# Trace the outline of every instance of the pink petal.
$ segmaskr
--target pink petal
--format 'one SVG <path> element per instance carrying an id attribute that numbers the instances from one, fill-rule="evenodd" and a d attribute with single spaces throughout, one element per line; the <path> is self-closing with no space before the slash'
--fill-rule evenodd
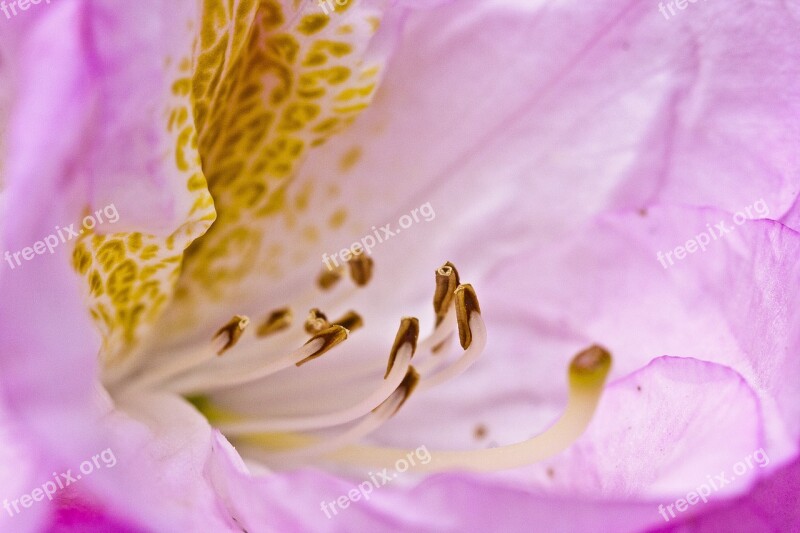
<path id="1" fill-rule="evenodd" d="M 766 472 L 760 463 L 753 462 L 751 454 L 763 448 L 763 428 L 758 398 L 749 385 L 735 372 L 723 366 L 691 359 L 664 357 L 656 359 L 644 368 L 610 385 L 602 398 L 596 415 L 586 433 L 566 452 L 544 465 L 537 465 L 540 479 L 548 479 L 555 491 L 565 494 L 601 495 L 612 498 L 631 498 L 673 501 L 707 481 L 707 477 L 725 472 L 726 478 L 736 480 L 714 492 L 713 499 L 729 497 L 730 492 L 741 492 Z M 733 466 L 750 455 L 752 466 L 740 476 L 734 475 Z"/>

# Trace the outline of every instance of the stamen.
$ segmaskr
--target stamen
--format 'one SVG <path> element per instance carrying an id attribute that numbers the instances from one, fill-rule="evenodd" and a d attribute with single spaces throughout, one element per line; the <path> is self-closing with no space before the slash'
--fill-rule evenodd
<path id="1" fill-rule="evenodd" d="M 480 309 L 476 293 L 470 284 L 459 285 L 455 291 L 456 309 L 456 315 L 459 334 L 459 338 L 462 348 L 468 349 L 472 341 L 472 333 L 469 327 L 470 320 L 474 313 L 480 313 Z"/>
<path id="2" fill-rule="evenodd" d="M 372 411 L 400 388 L 407 376 L 413 354 L 413 346 L 416 341 L 416 337 L 409 339 L 407 331 L 414 327 L 413 323 L 416 319 L 407 318 L 402 321 L 396 338 L 407 339 L 397 349 L 393 347 L 390 359 L 394 362 L 389 364 L 390 372 L 380 383 L 379 387 L 368 396 L 354 405 L 335 412 L 312 416 L 285 418 L 278 418 L 270 417 L 262 419 L 225 423 L 218 425 L 218 429 L 227 435 L 231 436 L 281 431 L 298 431 L 318 429 L 344 424 L 357 419 Z M 409 387 L 411 383 L 406 383 L 405 387 Z"/>
<path id="3" fill-rule="evenodd" d="M 457 326 L 455 309 L 451 307 L 440 324 L 436 327 L 432 333 L 418 344 L 418 351 L 423 352 L 432 352 L 435 347 L 441 345 L 450 337 Z M 441 358 L 437 358 L 439 361 Z"/>
<path id="4" fill-rule="evenodd" d="M 245 316 L 235 315 L 227 324 L 218 330 L 208 345 L 179 353 L 167 361 L 145 373 L 140 374 L 128 380 L 126 387 L 132 390 L 139 390 L 152 387 L 160 383 L 204 364 L 217 358 L 237 343 L 250 320 Z"/>
<path id="5" fill-rule="evenodd" d="M 362 317 L 356 312 L 351 310 L 337 320 L 336 320 L 331 324 L 339 325 L 352 332 L 363 327 L 364 323 Z"/>
<path id="6" fill-rule="evenodd" d="M 436 286 L 433 301 L 434 312 L 436 319 L 433 333 L 421 342 L 419 348 L 424 353 L 430 353 L 430 355 L 439 355 L 449 342 L 456 324 L 454 304 L 455 300 L 455 291 L 460 283 L 460 277 L 454 263 L 447 262 L 437 269 L 435 275 Z M 429 357 L 416 366 L 422 375 L 426 375 L 444 362 L 442 357 Z"/>
<path id="7" fill-rule="evenodd" d="M 348 261 L 350 276 L 356 285 L 361 287 L 366 285 L 372 277 L 373 264 L 374 264 L 373 260 L 370 256 L 363 252 L 355 255 Z"/>
<path id="8" fill-rule="evenodd" d="M 343 270 L 342 266 L 338 266 L 334 269 L 324 268 L 317 280 L 318 286 L 323 290 L 328 290 L 334 286 L 341 279 Z"/>
<path id="9" fill-rule="evenodd" d="M 311 440 L 312 444 L 286 452 L 270 453 L 268 457 L 272 462 L 278 459 L 282 461 L 298 458 L 328 453 L 358 441 L 379 428 L 395 414 L 410 396 L 419 380 L 419 376 L 413 367 L 409 367 L 405 377 L 397 389 L 377 407 L 350 428 L 338 435 Z M 250 439 L 246 438 L 242 439 L 245 443 Z"/>
<path id="10" fill-rule="evenodd" d="M 390 413 L 389 417 L 393 416 L 398 411 L 411 395 L 419 383 L 420 379 L 420 375 L 413 366 L 409 366 L 406 374 L 403 380 L 393 396 L 399 396 L 400 400 L 396 407 Z M 373 411 L 374 412 L 378 411 L 385 405 L 393 399 L 390 397 L 380 406 Z"/>
<path id="11" fill-rule="evenodd" d="M 309 312 L 305 324 L 305 331 L 310 334 L 316 334 L 327 328 L 331 325 L 328 321 L 326 315 L 316 308 L 312 308 Z"/>
<path id="12" fill-rule="evenodd" d="M 419 332 L 419 322 L 417 318 L 413 317 L 406 317 L 401 320 L 401 324 L 392 347 L 386 371 L 384 377 L 385 380 L 389 375 L 395 362 L 399 349 L 403 346 L 407 344 L 411 346 L 411 352 L 412 358 L 416 349 Z"/>
<path id="13" fill-rule="evenodd" d="M 219 329 L 212 339 L 212 342 L 216 351 L 217 355 L 221 355 L 226 351 L 233 347 L 237 343 L 250 321 L 248 317 L 244 316 L 235 315 L 226 325 Z"/>
<path id="14" fill-rule="evenodd" d="M 434 355 L 439 353 L 444 349 L 451 337 L 448 336 L 448 337 L 441 342 L 432 347 L 431 350 Z"/>
<path id="15" fill-rule="evenodd" d="M 460 282 L 460 278 L 455 266 L 451 262 L 447 262 L 436 271 L 436 288 L 433 300 L 433 305 L 436 318 L 436 328 L 445 320 L 454 300 L 454 293 Z M 431 348 L 431 353 L 436 354 L 442 350 L 450 338 L 449 336 L 442 341 Z M 435 362 L 429 362 L 429 366 L 433 366 Z"/>
<path id="16" fill-rule="evenodd" d="M 217 424 L 218 429 L 227 435 L 232 436 L 269 432 L 306 431 L 341 425 L 357 419 L 372 411 L 396 391 L 407 374 L 411 357 L 410 345 L 405 345 L 398 355 L 398 359 L 389 377 L 381 382 L 380 387 L 363 400 L 352 406 L 336 412 L 303 417 L 281 418 L 270 417 L 262 419 Z"/>
<path id="17" fill-rule="evenodd" d="M 290 308 L 286 307 L 272 311 L 262 324 L 259 327 L 256 333 L 257 337 L 264 337 L 285 329 L 291 325 L 293 318 L 293 314 Z"/>
<path id="18" fill-rule="evenodd" d="M 311 360 L 319 357 L 347 338 L 347 330 L 339 326 L 332 326 L 313 337 L 301 347 L 274 361 L 266 364 L 256 362 L 259 366 L 251 365 L 243 365 L 234 369 L 231 373 L 216 371 L 212 374 L 203 373 L 199 374 L 190 374 L 176 378 L 164 385 L 165 389 L 184 395 L 206 393 L 213 390 L 226 388 L 256 381 L 290 367 L 294 365 L 299 366 Z"/>
<path id="19" fill-rule="evenodd" d="M 437 269 L 435 278 L 436 282 L 436 286 L 433 301 L 433 305 L 436 318 L 436 326 L 440 325 L 444 319 L 453 301 L 456 288 L 459 286 L 459 275 L 454 265 L 450 262 L 447 262 L 438 269 Z"/>
<path id="20" fill-rule="evenodd" d="M 450 380 L 466 371 L 479 357 L 485 347 L 487 339 L 486 330 L 482 317 L 479 312 L 475 311 L 471 313 L 470 323 L 465 327 L 470 331 L 471 340 L 469 345 L 458 360 L 430 377 L 424 376 L 419 386 L 420 391 L 428 390 L 440 384 Z"/>
<path id="21" fill-rule="evenodd" d="M 324 340 L 322 344 L 314 353 L 294 364 L 298 367 L 310 361 L 319 357 L 348 338 L 348 330 L 341 326 L 334 325 L 318 333 L 307 342 L 306 346 L 320 339 Z"/>
<path id="22" fill-rule="evenodd" d="M 589 424 L 599 402 L 611 364 L 611 355 L 603 347 L 593 346 L 573 357 L 568 373 L 569 393 L 566 409 L 556 423 L 543 433 L 531 439 L 512 445 L 473 451 L 453 450 L 430 451 L 431 460 L 427 463 L 414 466 L 416 471 L 440 471 L 461 469 L 477 471 L 491 471 L 517 468 L 547 459 L 565 450 L 581 436 Z M 327 456 L 339 463 L 375 466 L 392 464 L 397 458 L 413 452 L 403 449 L 351 445 Z"/>

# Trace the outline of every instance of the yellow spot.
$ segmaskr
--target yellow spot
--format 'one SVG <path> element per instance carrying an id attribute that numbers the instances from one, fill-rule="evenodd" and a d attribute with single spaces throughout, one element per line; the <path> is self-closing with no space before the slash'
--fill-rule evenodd
<path id="1" fill-rule="evenodd" d="M 318 14 L 306 15 L 301 21 L 297 28 L 298 31 L 306 35 L 311 35 L 323 29 L 327 25 L 330 20 L 329 16 L 319 12 Z"/>
<path id="2" fill-rule="evenodd" d="M 191 88 L 191 78 L 182 78 L 177 80 L 173 83 L 172 90 L 173 94 L 180 96 L 186 96 L 190 94 Z"/>
<path id="3" fill-rule="evenodd" d="M 360 159 L 362 155 L 362 151 L 360 147 L 356 146 L 346 152 L 342 157 L 340 161 L 340 168 L 343 172 L 348 170 L 352 168 L 357 164 Z"/>
<path id="4" fill-rule="evenodd" d="M 318 229 L 312 226 L 308 226 L 303 229 L 302 233 L 302 237 L 306 240 L 313 243 L 319 241 L 319 234 Z"/>
<path id="5" fill-rule="evenodd" d="M 373 33 L 377 32 L 380 26 L 380 22 L 381 22 L 379 18 L 374 16 L 371 16 L 366 18 L 367 22 L 372 26 L 372 29 Z"/>
<path id="6" fill-rule="evenodd" d="M 375 88 L 375 84 L 373 84 L 363 87 L 352 87 L 344 90 L 337 95 L 336 100 L 339 101 L 345 101 L 350 100 L 356 98 L 360 96 L 365 97 L 369 96 Z"/>
<path id="7" fill-rule="evenodd" d="M 359 78 L 359 79 L 364 80 L 374 77 L 380 72 L 380 67 L 381 66 L 377 65 L 363 70 Z"/>
<path id="8" fill-rule="evenodd" d="M 370 105 L 367 103 L 363 103 L 359 104 L 355 104 L 350 106 L 340 107 L 335 107 L 334 110 L 339 113 L 349 113 L 358 112 L 365 109 Z"/>
<path id="9" fill-rule="evenodd" d="M 329 226 L 333 229 L 337 229 L 341 227 L 345 222 L 347 217 L 347 213 L 344 208 L 340 208 L 335 211 L 329 218 Z"/>
<path id="10" fill-rule="evenodd" d="M 303 211 L 308 208 L 309 203 L 312 190 L 312 185 L 311 181 L 306 181 L 303 185 L 300 191 L 295 199 L 295 206 L 298 211 Z"/>

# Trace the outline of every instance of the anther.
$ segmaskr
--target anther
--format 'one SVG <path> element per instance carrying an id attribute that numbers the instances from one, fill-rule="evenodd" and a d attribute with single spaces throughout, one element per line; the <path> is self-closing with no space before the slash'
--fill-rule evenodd
<path id="1" fill-rule="evenodd" d="M 394 399 L 398 395 L 403 395 L 398 404 L 388 416 L 394 416 L 408 399 L 416 387 L 420 380 L 420 375 L 413 366 L 409 366 L 408 370 L 404 378 L 392 396 L 385 401 L 379 406 L 372 410 L 373 412 L 377 411 L 388 402 Z"/>
<path id="2" fill-rule="evenodd" d="M 343 268 L 338 265 L 335 269 L 324 268 L 317 279 L 317 283 L 320 288 L 324 290 L 327 290 L 331 288 L 341 279 Z"/>
<path id="3" fill-rule="evenodd" d="M 332 324 L 341 326 L 345 328 L 351 332 L 362 327 L 364 323 L 362 317 L 356 312 L 351 310 L 344 315 L 338 319 L 332 322 Z"/>
<path id="4" fill-rule="evenodd" d="M 217 355 L 221 355 L 226 351 L 231 348 L 237 343 L 250 321 L 248 317 L 244 316 L 235 315 L 230 321 L 217 331 L 212 340 Z"/>
<path id="5" fill-rule="evenodd" d="M 305 322 L 305 331 L 310 334 L 316 334 L 327 328 L 331 325 L 328 321 L 326 315 L 316 308 L 312 308 L 309 312 Z"/>
<path id="6" fill-rule="evenodd" d="M 371 257 L 362 251 L 361 253 L 354 255 L 348 262 L 350 274 L 351 278 L 357 286 L 365 286 L 370 280 L 372 276 L 373 265 L 374 263 Z"/>
<path id="7" fill-rule="evenodd" d="M 459 284 L 459 275 L 454 265 L 450 262 L 447 262 L 436 271 L 436 286 L 433 301 L 433 305 L 436 317 L 436 326 L 439 326 L 445 317 L 453 300 L 455 291 Z"/>
<path id="8" fill-rule="evenodd" d="M 455 304 L 460 343 L 463 349 L 468 349 L 472 341 L 472 334 L 469 323 L 473 313 L 480 313 L 480 309 L 476 293 L 470 284 L 459 285 L 455 292 Z"/>
<path id="9" fill-rule="evenodd" d="M 319 339 L 323 339 L 323 344 L 313 353 L 307 357 L 296 363 L 298 367 L 310 361 L 319 357 L 340 343 L 347 339 L 348 333 L 347 329 L 337 325 L 333 325 L 313 336 L 305 345 L 306 345 Z"/>
<path id="10" fill-rule="evenodd" d="M 412 358 L 416 348 L 419 332 L 419 322 L 417 318 L 413 317 L 406 317 L 401 320 L 401 324 L 398 330 L 390 355 L 386 372 L 385 371 L 384 380 L 388 377 L 393 367 L 397 357 L 398 352 L 402 346 L 408 343 L 411 347 L 411 354 Z"/>
<path id="11" fill-rule="evenodd" d="M 293 318 L 293 314 L 290 308 L 286 307 L 272 311 L 270 314 L 258 328 L 256 334 L 258 337 L 262 337 L 270 335 L 287 328 L 291 325 Z"/>

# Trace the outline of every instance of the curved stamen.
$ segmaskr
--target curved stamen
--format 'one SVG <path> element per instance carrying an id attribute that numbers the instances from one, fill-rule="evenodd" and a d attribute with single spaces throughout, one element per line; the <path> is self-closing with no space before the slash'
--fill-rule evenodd
<path id="1" fill-rule="evenodd" d="M 130 388 L 148 388 L 199 366 L 218 357 L 238 343 L 250 322 L 248 317 L 236 314 L 231 320 L 218 330 L 212 339 L 211 343 L 201 348 L 183 352 L 177 355 L 164 364 L 138 378 L 131 381 Z"/>
<path id="2" fill-rule="evenodd" d="M 419 332 L 419 322 L 417 318 L 411 317 L 407 317 L 401 320 L 401 324 L 392 347 L 386 371 L 384 375 L 384 380 L 388 377 L 394 365 L 399 349 L 407 344 L 410 345 L 412 356 L 416 349 Z"/>
<path id="3" fill-rule="evenodd" d="M 218 356 L 220 356 L 235 345 L 239 340 L 250 322 L 249 317 L 236 315 L 228 323 L 218 330 L 212 339 L 212 343 Z"/>
<path id="4" fill-rule="evenodd" d="M 453 333 L 457 326 L 456 315 L 454 304 L 450 306 L 442 321 L 437 325 L 432 333 L 419 343 L 418 348 L 418 352 L 432 352 L 435 347 L 447 340 L 449 336 Z"/>
<path id="5" fill-rule="evenodd" d="M 407 371 L 401 383 L 394 392 L 379 405 L 350 428 L 337 435 L 320 439 L 310 438 L 311 444 L 300 448 L 296 448 L 289 451 L 270 453 L 268 457 L 272 461 L 323 455 L 358 441 L 379 428 L 397 412 L 413 391 L 419 380 L 419 376 L 412 366 Z M 248 438 L 241 439 L 246 443 Z"/>
<path id="6" fill-rule="evenodd" d="M 433 299 L 433 305 L 436 318 L 436 326 L 439 326 L 444 319 L 454 300 L 454 295 L 455 291 L 460 284 L 460 277 L 454 265 L 449 261 L 436 270 L 436 287 Z"/>
<path id="7" fill-rule="evenodd" d="M 483 351 L 486 345 L 487 339 L 486 328 L 480 313 L 474 313 L 469 323 L 471 342 L 469 346 L 455 362 L 442 370 L 429 377 L 423 377 L 419 387 L 419 391 L 423 392 L 452 379 L 458 376 L 470 368 L 472 364 L 476 361 Z"/>
<path id="8" fill-rule="evenodd" d="M 470 284 L 459 285 L 455 292 L 455 304 L 459 335 L 461 345 L 464 349 L 468 349 L 472 340 L 472 332 L 469 323 L 474 313 L 480 314 L 480 309 L 476 293 Z"/>
<path id="9" fill-rule="evenodd" d="M 448 348 L 448 343 L 457 327 L 456 312 L 453 303 L 445 315 L 443 319 L 435 328 L 433 332 L 419 343 L 417 350 L 418 358 L 422 359 L 421 363 L 415 365 L 421 375 L 427 375 L 434 370 L 444 364 L 450 351 Z"/>
<path id="10" fill-rule="evenodd" d="M 346 329 L 338 325 L 334 325 L 320 332 L 299 348 L 288 354 L 274 361 L 251 368 L 235 368 L 236 372 L 228 375 L 220 375 L 216 373 L 212 375 L 190 375 L 167 382 L 165 387 L 169 390 L 184 395 L 210 391 L 240 385 L 258 380 L 295 365 L 300 366 L 322 355 L 337 345 L 346 340 L 348 333 Z"/>
<path id="11" fill-rule="evenodd" d="M 442 351 L 456 326 L 455 307 L 455 292 L 460 283 L 460 278 L 455 265 L 449 261 L 437 269 L 435 276 L 436 286 L 433 298 L 433 306 L 436 319 L 434 331 L 430 336 L 420 343 L 419 351 L 429 356 L 417 367 L 421 374 L 425 375 L 443 363 L 444 355 Z"/>
<path id="12" fill-rule="evenodd" d="M 480 314 L 480 309 L 474 289 L 468 284 L 462 284 L 454 292 L 454 303 L 457 320 L 460 341 L 462 346 L 465 350 L 461 357 L 454 363 L 430 377 L 425 377 L 420 385 L 420 391 L 427 390 L 453 378 L 467 370 L 477 359 L 485 347 L 487 338 L 485 326 Z"/>
<path id="13" fill-rule="evenodd" d="M 229 436 L 257 433 L 299 431 L 325 428 L 348 423 L 361 417 L 386 401 L 401 385 L 408 371 L 413 354 L 418 332 L 418 322 L 416 318 L 404 318 L 401 323 L 389 360 L 387 373 L 377 389 L 368 396 L 354 405 L 335 412 L 312 416 L 284 418 L 271 418 L 238 422 L 218 425 L 218 429 Z"/>
<path id="14" fill-rule="evenodd" d="M 421 471 L 438 471 L 460 469 L 479 471 L 490 471 L 517 468 L 547 459 L 563 451 L 578 439 L 589 425 L 601 396 L 606 378 L 610 370 L 612 358 L 608 351 L 598 346 L 593 346 L 573 357 L 568 373 L 569 393 L 566 409 L 556 423 L 543 433 L 531 439 L 512 445 L 474 451 L 452 450 L 430 451 L 431 460 L 427 463 L 415 465 L 415 469 Z M 367 466 L 390 465 L 399 457 L 406 456 L 410 451 L 403 449 L 351 445 L 326 456 L 340 463 Z"/>

